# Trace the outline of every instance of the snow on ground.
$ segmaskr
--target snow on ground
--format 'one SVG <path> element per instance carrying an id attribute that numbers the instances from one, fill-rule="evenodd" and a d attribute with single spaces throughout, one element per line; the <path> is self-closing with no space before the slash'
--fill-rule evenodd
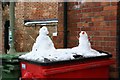
<path id="1" fill-rule="evenodd" d="M 39 31 L 39 35 L 36 39 L 36 41 L 33 46 L 32 51 L 26 54 L 19 57 L 20 58 L 26 59 L 29 60 L 33 60 L 38 61 L 45 62 L 45 60 L 50 61 L 58 61 L 67 60 L 76 59 L 72 56 L 76 55 L 80 55 L 84 57 L 88 57 L 103 56 L 108 54 L 103 53 L 99 53 L 99 52 L 91 48 L 91 45 L 89 41 L 87 33 L 85 31 L 81 31 L 79 38 L 79 45 L 70 49 L 71 48 L 67 49 L 55 49 L 54 45 L 52 41 L 49 36 L 48 37 L 49 32 L 47 28 L 48 27 L 42 27 Z"/>

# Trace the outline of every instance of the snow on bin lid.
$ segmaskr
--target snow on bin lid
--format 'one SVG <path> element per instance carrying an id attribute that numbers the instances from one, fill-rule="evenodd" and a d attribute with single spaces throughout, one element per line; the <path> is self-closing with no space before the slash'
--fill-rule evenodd
<path id="1" fill-rule="evenodd" d="M 27 60 L 22 58 L 22 60 L 20 57 L 20 61 L 23 61 L 24 63 L 24 61 L 29 63 L 36 64 L 43 66 L 56 65 L 61 64 L 65 64 L 77 62 L 81 63 L 82 61 L 82 63 L 88 61 L 89 61 L 93 60 L 91 61 L 96 60 L 94 61 L 98 60 L 97 61 L 111 58 L 112 56 L 112 55 L 106 52 L 105 52 L 98 50 L 100 53 L 105 53 L 108 55 L 103 56 L 89 57 L 86 58 L 81 56 L 82 55 L 74 55 L 75 59 L 69 60 L 55 61 L 46 61 L 44 62 L 32 60 Z"/>
<path id="2" fill-rule="evenodd" d="M 104 52 L 100 51 L 102 52 L 93 49 L 91 48 L 91 44 L 88 38 L 88 36 L 86 32 L 85 31 L 81 31 L 79 38 L 79 45 L 75 47 L 67 49 L 57 49 L 55 48 L 53 43 L 49 36 L 46 34 L 49 34 L 49 32 L 47 28 L 48 27 L 42 27 L 39 31 L 39 35 L 36 39 L 36 41 L 33 45 L 32 51 L 26 54 L 19 57 L 19 58 L 29 60 L 41 62 L 53 62 L 60 61 L 69 60 L 73 60 L 77 58 L 83 59 L 84 58 L 90 58 L 104 56 L 108 56 L 108 54 Z"/>

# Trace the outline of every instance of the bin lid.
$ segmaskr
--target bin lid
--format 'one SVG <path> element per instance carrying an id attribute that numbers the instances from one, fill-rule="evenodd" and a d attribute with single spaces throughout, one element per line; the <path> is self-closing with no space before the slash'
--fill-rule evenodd
<path id="1" fill-rule="evenodd" d="M 83 57 L 80 55 L 75 56 L 75 59 L 69 60 L 56 61 L 52 61 L 46 60 L 43 62 L 30 60 L 23 59 L 19 58 L 19 59 L 21 62 L 24 61 L 29 63 L 36 64 L 44 66 L 47 66 L 55 64 L 61 64 L 73 62 L 78 62 L 76 61 L 82 62 L 86 61 L 93 60 L 106 59 L 112 57 L 112 54 L 110 54 L 107 52 L 105 52 L 98 50 L 100 53 L 106 53 L 107 55 L 98 56 L 94 57 Z"/>

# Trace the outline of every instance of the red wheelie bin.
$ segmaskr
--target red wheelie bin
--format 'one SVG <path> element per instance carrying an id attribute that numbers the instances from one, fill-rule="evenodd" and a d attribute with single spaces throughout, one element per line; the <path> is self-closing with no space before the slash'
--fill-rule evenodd
<path id="1" fill-rule="evenodd" d="M 109 66 L 114 63 L 115 63 L 115 59 L 114 61 L 111 57 L 113 56 L 110 54 L 109 54 L 105 56 L 90 57 L 86 58 L 83 57 L 74 59 L 74 60 L 57 61 L 51 62 L 39 62 L 30 60 L 20 59 L 21 74 L 21 78 L 24 79 L 39 80 L 40 79 L 60 78 L 70 78 L 75 79 L 73 78 L 80 79 L 84 79 L 82 78 L 86 79 L 88 78 L 90 79 L 97 78 L 95 79 L 99 78 L 107 80 L 109 79 Z"/>

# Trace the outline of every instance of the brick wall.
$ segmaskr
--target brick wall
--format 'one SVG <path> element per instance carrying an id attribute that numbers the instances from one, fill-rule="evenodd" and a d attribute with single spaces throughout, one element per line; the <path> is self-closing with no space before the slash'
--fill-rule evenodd
<path id="1" fill-rule="evenodd" d="M 17 2 L 16 5 L 16 22 L 15 37 L 15 46 L 17 51 L 31 51 L 32 46 L 35 41 L 36 38 L 38 34 L 38 29 L 39 31 L 40 26 L 34 27 L 35 26 L 30 26 L 28 27 L 24 26 L 24 20 L 35 20 L 48 19 L 57 18 L 58 10 L 58 6 L 57 4 L 59 3 L 50 3 L 44 2 L 46 3 L 40 2 L 27 2 L 23 3 L 21 2 Z M 47 25 L 49 32 L 50 30 L 50 37 L 54 31 L 55 33 L 55 26 L 50 26 L 48 27 Z"/>
<path id="2" fill-rule="evenodd" d="M 64 32 L 63 21 L 64 23 L 63 15 L 64 11 L 63 10 L 64 4 L 63 3 L 59 3 L 58 6 L 58 24 L 57 31 L 58 35 L 53 37 L 53 41 L 56 48 L 63 48 L 63 42 Z"/>
<path id="3" fill-rule="evenodd" d="M 68 3 L 68 32 L 69 30 L 68 37 L 68 47 L 73 47 L 78 45 L 78 39 L 77 39 L 79 32 L 83 30 L 87 32 L 90 38 L 90 41 L 92 45 L 92 48 L 109 52 L 110 53 L 112 53 L 114 59 L 116 59 L 116 40 L 117 34 L 116 36 L 117 22 L 117 2 L 87 2 L 83 4 L 82 3 L 79 9 L 77 9 L 73 6 L 78 3 L 70 2 L 72 3 Z M 63 39 L 63 32 L 60 31 L 63 31 L 63 7 L 62 3 L 59 3 L 59 12 L 58 17 L 59 21 L 58 28 L 59 33 L 57 37 L 58 38 Z M 116 64 L 111 66 L 111 74 L 109 74 L 113 77 L 117 77 L 117 71 L 116 66 L 117 66 Z M 63 46 L 63 43 L 57 45 L 59 43 L 55 43 L 57 44 L 55 45 L 59 47 Z M 61 41 L 63 40 L 59 41 L 57 42 L 63 42 Z"/>
<path id="4" fill-rule="evenodd" d="M 25 8 L 24 9 L 25 12 L 23 13 L 25 14 L 24 17 L 26 19 L 30 19 L 34 20 L 45 19 L 53 18 L 57 18 L 58 9 L 57 8 L 57 3 L 53 2 L 54 3 L 50 2 L 28 2 L 24 3 Z"/>

